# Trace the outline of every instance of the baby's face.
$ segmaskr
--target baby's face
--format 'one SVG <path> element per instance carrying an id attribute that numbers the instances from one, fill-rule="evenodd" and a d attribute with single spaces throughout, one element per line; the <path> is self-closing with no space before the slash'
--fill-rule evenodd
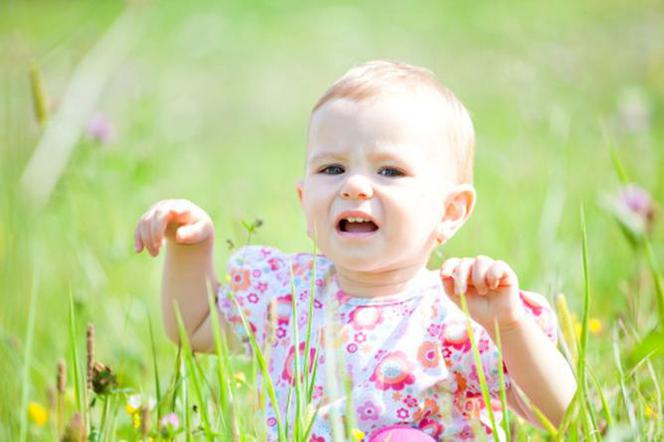
<path id="1" fill-rule="evenodd" d="M 439 103 L 425 96 L 390 95 L 370 102 L 358 103 L 343 99 L 334 99 L 318 109 L 312 117 L 308 141 L 305 178 L 298 186 L 298 194 L 306 218 L 308 233 L 315 236 L 318 248 L 338 266 L 365 272 L 393 270 L 405 266 L 425 264 L 435 243 L 447 193 L 457 181 L 456 167 L 447 138 L 441 128 Z"/>

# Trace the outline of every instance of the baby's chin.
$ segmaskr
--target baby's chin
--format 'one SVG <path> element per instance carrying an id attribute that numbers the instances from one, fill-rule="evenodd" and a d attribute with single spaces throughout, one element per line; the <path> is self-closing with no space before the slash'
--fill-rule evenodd
<path id="1" fill-rule="evenodd" d="M 366 273 L 380 273 L 389 270 L 391 260 L 382 253 L 372 253 L 368 249 L 358 250 L 346 249 L 348 250 L 338 251 L 327 256 L 337 268 L 343 268 L 348 271 Z"/>
<path id="2" fill-rule="evenodd" d="M 358 271 L 371 271 L 375 266 L 375 254 L 369 253 L 366 249 L 362 250 L 342 249 L 338 247 L 330 247 L 323 244 L 316 244 L 319 252 L 326 256 L 336 267 L 340 267 L 351 270 Z"/>

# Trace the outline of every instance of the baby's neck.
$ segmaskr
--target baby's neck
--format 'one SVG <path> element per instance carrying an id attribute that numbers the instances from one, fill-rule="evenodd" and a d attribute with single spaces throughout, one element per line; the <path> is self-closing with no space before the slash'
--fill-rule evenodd
<path id="1" fill-rule="evenodd" d="M 390 270 L 375 272 L 361 272 L 337 266 L 337 279 L 339 286 L 344 292 L 350 296 L 364 298 L 372 298 L 382 296 L 387 296 L 401 293 L 411 287 L 417 281 L 425 277 L 430 273 L 426 266 L 418 264 L 413 266 Z"/>

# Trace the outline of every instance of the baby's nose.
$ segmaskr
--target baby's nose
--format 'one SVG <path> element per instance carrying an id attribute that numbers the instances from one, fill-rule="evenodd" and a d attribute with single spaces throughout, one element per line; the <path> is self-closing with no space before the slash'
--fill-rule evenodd
<path id="1" fill-rule="evenodd" d="M 371 198 L 373 195 L 373 190 L 370 182 L 365 177 L 357 176 L 352 176 L 347 179 L 341 189 L 340 196 L 344 199 L 356 199 L 365 200 Z"/>

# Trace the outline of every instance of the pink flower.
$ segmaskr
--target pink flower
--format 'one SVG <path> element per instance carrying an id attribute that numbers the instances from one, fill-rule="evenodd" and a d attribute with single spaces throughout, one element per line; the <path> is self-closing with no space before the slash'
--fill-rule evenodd
<path id="1" fill-rule="evenodd" d="M 377 388 L 385 391 L 389 389 L 398 390 L 403 390 L 405 386 L 415 383 L 415 377 L 412 373 L 413 369 L 413 364 L 407 360 L 406 356 L 402 351 L 397 351 L 388 354 L 377 364 L 369 380 L 374 382 Z"/>
<path id="2" fill-rule="evenodd" d="M 357 408 L 357 412 L 361 420 L 378 420 L 380 411 L 378 407 L 371 401 L 367 400 L 361 405 Z"/>
<path id="3" fill-rule="evenodd" d="M 416 398 L 409 394 L 406 397 L 403 401 L 408 407 L 416 407 L 418 404 L 418 402 Z"/>
<path id="4" fill-rule="evenodd" d="M 408 410 L 404 408 L 399 408 L 396 413 L 398 418 L 403 419 L 404 419 L 408 418 L 410 414 Z"/>
<path id="5" fill-rule="evenodd" d="M 247 297 L 248 301 L 251 303 L 257 303 L 259 299 L 256 293 L 250 293 Z"/>
<path id="6" fill-rule="evenodd" d="M 436 439 L 440 437 L 444 430 L 444 426 L 439 422 L 438 422 L 433 419 L 429 418 L 425 418 L 420 421 L 418 426 L 420 430 L 421 430 Z"/>
<path id="7" fill-rule="evenodd" d="M 168 438 L 173 437 L 179 428 L 179 419 L 176 413 L 170 413 L 164 416 L 163 416 L 159 423 L 160 430 L 163 437 Z"/>
<path id="8" fill-rule="evenodd" d="M 250 286 L 250 275 L 248 270 L 244 269 L 239 269 L 232 272 L 231 277 L 230 285 L 231 289 L 235 292 L 245 290 Z"/>
<path id="9" fill-rule="evenodd" d="M 103 114 L 99 113 L 93 115 L 89 121 L 87 127 L 87 133 L 88 137 L 95 141 L 103 144 L 107 144 L 113 141 L 116 136 L 116 131 L 114 126 L 109 118 Z"/>
<path id="10" fill-rule="evenodd" d="M 443 348 L 450 347 L 458 351 L 467 352 L 471 350 L 471 343 L 469 339 L 466 324 L 461 321 L 456 322 L 452 322 L 443 326 L 442 337 Z"/>
<path id="11" fill-rule="evenodd" d="M 270 258 L 267 262 L 270 267 L 270 268 L 272 271 L 276 271 L 280 269 L 282 265 L 282 264 L 278 258 Z"/>
<path id="12" fill-rule="evenodd" d="M 618 201 L 632 213 L 638 217 L 646 228 L 649 231 L 652 227 L 652 223 L 654 222 L 655 210 L 651 196 L 646 190 L 632 183 L 629 183 L 620 190 L 618 196 Z"/>
<path id="13" fill-rule="evenodd" d="M 290 383 L 294 385 L 295 359 L 295 346 L 291 346 L 282 371 L 282 379 L 289 381 Z M 316 350 L 313 346 L 310 347 L 309 360 L 309 372 L 311 373 L 313 369 L 313 365 L 317 354 Z M 302 341 L 299 345 L 300 364 L 304 364 L 306 342 Z M 300 372 L 303 377 L 303 366 Z"/>
<path id="14" fill-rule="evenodd" d="M 428 334 L 433 337 L 437 337 L 440 335 L 441 331 L 442 328 L 440 324 L 431 324 L 427 329 Z"/>
<path id="15" fill-rule="evenodd" d="M 433 342 L 425 341 L 419 346 L 418 351 L 417 358 L 421 365 L 427 368 L 437 368 L 440 358 L 440 351 L 437 343 Z"/>
<path id="16" fill-rule="evenodd" d="M 372 306 L 360 306 L 357 307 L 349 313 L 349 321 L 353 326 L 357 330 L 367 329 L 368 330 L 374 329 L 377 325 L 383 322 L 382 310 L 380 308 Z"/>
<path id="17" fill-rule="evenodd" d="M 631 183 L 621 188 L 616 195 L 604 196 L 603 205 L 615 218 L 630 242 L 636 244 L 641 240 L 643 236 L 651 232 L 655 221 L 656 213 L 654 202 L 648 192 L 635 184 Z"/>

